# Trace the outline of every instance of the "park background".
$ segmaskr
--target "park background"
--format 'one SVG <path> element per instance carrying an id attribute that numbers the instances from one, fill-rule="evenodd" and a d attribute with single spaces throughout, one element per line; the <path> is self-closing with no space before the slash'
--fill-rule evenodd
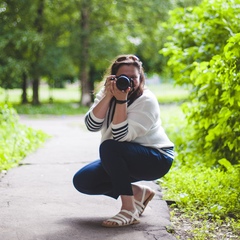
<path id="1" fill-rule="evenodd" d="M 159 183 L 170 206 L 174 228 L 168 230 L 181 239 L 237 239 L 240 234 L 240 169 L 239 165 L 240 153 L 240 129 L 239 125 L 240 113 L 240 1 L 236 0 L 225 1 L 221 0 L 200 1 L 196 0 L 139 1 L 59 0 L 13 0 L 0 2 L 0 167 L 0 173 L 18 165 L 24 157 L 42 144 L 49 136 L 42 132 L 32 129 L 20 124 L 18 115 L 27 114 L 31 117 L 46 117 L 53 114 L 60 115 L 85 114 L 92 101 L 95 93 L 101 85 L 105 70 L 116 55 L 124 53 L 133 53 L 142 60 L 147 78 L 147 85 L 157 96 L 160 106 L 163 125 L 171 139 L 175 143 L 176 157 L 172 170 Z M 191 227 L 186 232 L 186 223 Z"/>

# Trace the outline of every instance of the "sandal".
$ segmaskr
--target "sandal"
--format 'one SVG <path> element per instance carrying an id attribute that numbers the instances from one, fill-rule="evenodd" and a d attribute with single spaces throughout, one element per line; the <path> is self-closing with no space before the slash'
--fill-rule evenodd
<path id="1" fill-rule="evenodd" d="M 115 224 L 108 224 L 103 222 L 102 225 L 102 226 L 110 228 L 119 227 L 127 226 L 139 223 L 140 222 L 138 217 L 138 211 L 137 209 L 134 213 L 130 211 L 125 210 L 121 210 L 118 214 L 111 218 L 106 220 L 105 222 L 117 223 Z M 129 217 L 126 216 L 121 213 L 125 213 L 129 215 Z"/>
<path id="2" fill-rule="evenodd" d="M 136 207 L 138 211 L 139 216 L 141 216 L 144 211 L 146 207 L 149 202 L 150 201 L 151 201 L 155 194 L 155 191 L 154 191 L 148 187 L 144 186 L 143 188 L 143 192 L 141 202 L 137 200 L 134 200 L 135 202 Z M 151 191 L 151 192 L 147 199 L 145 199 L 146 191 L 147 189 Z"/>

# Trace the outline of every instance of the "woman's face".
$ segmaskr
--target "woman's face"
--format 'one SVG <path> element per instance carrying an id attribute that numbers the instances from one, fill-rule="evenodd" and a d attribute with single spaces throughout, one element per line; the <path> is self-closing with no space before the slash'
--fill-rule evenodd
<path id="1" fill-rule="evenodd" d="M 116 76 L 117 77 L 121 75 L 122 74 L 126 75 L 127 77 L 132 79 L 134 83 L 134 89 L 136 89 L 140 84 L 140 75 L 137 67 L 136 67 L 132 65 L 122 65 L 118 70 Z"/>

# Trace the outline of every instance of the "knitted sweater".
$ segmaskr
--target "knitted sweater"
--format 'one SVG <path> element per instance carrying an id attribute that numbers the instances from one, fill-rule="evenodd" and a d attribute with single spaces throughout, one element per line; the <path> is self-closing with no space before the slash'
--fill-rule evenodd
<path id="1" fill-rule="evenodd" d="M 102 137 L 101 140 L 102 142 L 108 139 L 114 139 L 118 141 L 122 141 L 135 142 L 141 144 L 141 145 L 158 149 L 163 148 L 173 147 L 174 145 L 169 139 L 164 130 L 161 124 L 160 115 L 160 111 L 157 99 L 154 95 L 150 90 L 146 88 L 141 96 L 134 101 L 127 109 L 127 118 L 124 122 L 117 124 L 113 124 L 112 119 L 114 112 L 114 101 L 112 102 L 104 119 L 100 119 L 95 116 L 92 111 L 93 109 L 103 97 L 103 90 L 99 92 L 96 96 L 94 103 L 90 109 L 87 113 L 85 117 L 85 123 L 89 131 L 97 131 L 101 130 Z"/>

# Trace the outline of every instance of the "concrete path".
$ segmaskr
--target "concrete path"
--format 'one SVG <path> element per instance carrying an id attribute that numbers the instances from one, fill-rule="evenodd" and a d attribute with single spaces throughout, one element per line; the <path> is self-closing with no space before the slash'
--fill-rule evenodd
<path id="1" fill-rule="evenodd" d="M 43 119 L 32 119 L 28 117 L 22 116 L 21 122 L 36 129 L 42 129 L 53 137 L 44 144 L 44 146 L 24 159 L 21 166 L 13 169 L 0 179 L 0 240 L 117 240 L 143 240 L 147 239 L 152 240 L 160 239 L 165 240 L 174 240 L 175 238 L 166 231 L 166 226 L 170 225 L 168 208 L 165 201 L 161 200 L 161 194 L 157 185 L 151 181 L 143 183 L 150 186 L 157 190 L 157 194 L 149 204 L 141 218 L 141 223 L 136 225 L 122 228 L 108 229 L 101 226 L 102 221 L 118 213 L 120 206 L 120 201 L 103 196 L 90 196 L 82 194 L 76 191 L 72 184 L 72 177 L 76 171 L 89 162 L 98 158 L 98 149 L 100 138 L 99 133 L 92 133 L 87 131 L 83 122 L 83 116 L 65 117 L 47 117 Z"/>

